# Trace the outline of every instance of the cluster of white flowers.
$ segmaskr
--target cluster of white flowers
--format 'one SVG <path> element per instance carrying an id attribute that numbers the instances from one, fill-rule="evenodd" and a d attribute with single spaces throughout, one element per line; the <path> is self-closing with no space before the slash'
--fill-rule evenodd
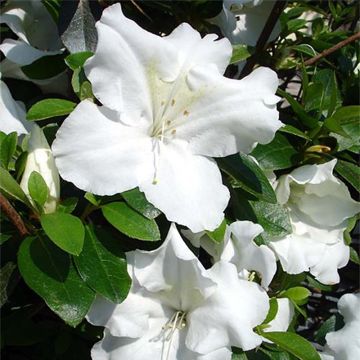
<path id="1" fill-rule="evenodd" d="M 305 165 L 274 181 L 274 187 L 278 201 L 290 214 L 292 233 L 284 237 L 271 239 L 269 245 L 258 246 L 253 239 L 263 231 L 261 226 L 248 221 L 237 221 L 227 226 L 223 241 L 218 245 L 210 239 L 205 230 L 214 230 L 222 223 L 230 192 L 222 182 L 220 171 L 213 158 L 223 157 L 240 152 L 249 153 L 256 145 L 269 143 L 282 125 L 278 118 L 276 90 L 279 82 L 276 74 L 268 68 L 258 68 L 242 80 L 232 80 L 223 76 L 232 54 L 231 42 L 243 42 L 254 45 L 254 40 L 247 35 L 256 36 L 248 17 L 246 24 L 242 14 L 250 3 L 254 16 L 262 13 L 257 1 L 224 1 L 224 9 L 216 21 L 221 21 L 231 13 L 234 18 L 223 31 L 230 41 L 211 34 L 204 37 L 187 24 L 181 24 L 168 36 L 160 37 L 146 31 L 124 16 L 119 3 L 107 8 L 97 26 L 99 40 L 95 54 L 85 64 L 85 72 L 92 85 L 94 94 L 102 106 L 88 100 L 83 100 L 61 125 L 51 150 L 40 127 L 26 121 L 24 105 L 13 99 L 5 83 L 1 81 L 0 107 L 2 115 L 0 130 L 8 134 L 14 130 L 20 135 L 30 133 L 29 154 L 21 185 L 26 195 L 29 176 L 35 170 L 42 175 L 51 192 L 44 212 L 55 212 L 60 190 L 58 170 L 62 178 L 73 183 L 80 189 L 99 195 L 113 195 L 138 187 L 145 195 L 148 201 L 161 210 L 172 224 L 167 237 L 159 248 L 149 252 L 137 250 L 127 254 L 128 271 L 132 279 L 132 287 L 125 301 L 115 305 L 103 298 L 97 298 L 88 315 L 89 322 L 106 327 L 103 340 L 94 346 L 92 354 L 93 360 L 116 359 L 143 359 L 222 360 L 231 359 L 232 345 L 247 351 L 260 345 L 263 340 L 253 329 L 263 323 L 269 309 L 268 289 L 275 274 L 278 260 L 285 271 L 292 274 L 308 271 L 324 284 L 339 283 L 338 268 L 345 266 L 349 259 L 349 247 L 344 243 L 343 234 L 349 219 L 359 211 L 359 204 L 352 200 L 346 186 L 332 174 L 336 160 L 319 165 Z M 42 14 L 42 3 L 34 1 L 21 3 L 12 0 L 0 17 L 18 36 L 20 40 L 5 40 L 0 47 L 7 59 L 22 65 L 32 62 L 40 56 L 59 53 L 61 45 L 59 39 L 51 41 L 52 47 L 34 41 L 40 37 L 29 32 L 26 5 L 37 9 L 30 14 Z M 286 331 L 295 313 L 288 299 L 278 299 L 278 313 L 264 331 Z M 329 334 L 326 359 L 343 351 L 339 339 L 360 326 L 357 318 L 337 333 Z M 183 240 L 174 223 L 186 226 L 183 234 L 194 246 L 203 248 L 213 259 L 213 266 L 206 270 Z M 346 319 L 355 311 L 352 302 L 359 302 L 359 295 L 349 295 L 340 299 L 339 306 Z M 262 6 L 271 7 L 273 2 L 264 2 Z M 254 280 L 255 274 L 260 278 L 259 285 Z M 247 31 L 240 31 L 245 24 Z"/>

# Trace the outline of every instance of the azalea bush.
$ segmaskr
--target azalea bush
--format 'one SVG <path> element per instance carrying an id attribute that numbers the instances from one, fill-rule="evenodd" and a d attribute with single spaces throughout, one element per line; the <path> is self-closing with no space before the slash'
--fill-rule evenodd
<path id="1" fill-rule="evenodd" d="M 359 168 L 357 164 L 359 147 L 359 11 L 357 1 L 283 1 L 237 0 L 211 1 L 9 0 L 1 2 L 0 191 L 1 219 L 1 357 L 5 359 L 182 360 L 352 360 L 360 358 L 359 231 Z"/>

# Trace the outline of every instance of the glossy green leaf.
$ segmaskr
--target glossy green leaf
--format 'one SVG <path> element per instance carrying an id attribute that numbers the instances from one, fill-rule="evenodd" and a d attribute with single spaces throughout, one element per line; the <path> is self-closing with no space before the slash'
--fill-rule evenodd
<path id="1" fill-rule="evenodd" d="M 360 113 L 360 106 L 346 106 L 338 109 L 327 121 L 333 121 L 339 124 L 344 132 L 347 134 L 347 137 L 338 134 L 334 134 L 334 136 L 338 141 L 338 150 L 341 151 L 348 149 L 353 150 L 356 152 L 360 149 L 360 125 L 359 121 Z"/>
<path id="2" fill-rule="evenodd" d="M 103 214 L 107 221 L 120 231 L 129 237 L 141 240 L 152 241 L 156 241 L 160 240 L 160 234 L 159 229 L 155 221 L 147 218 L 143 216 L 134 210 L 130 207 L 124 202 L 115 202 L 104 205 L 102 209 Z"/>
<path id="3" fill-rule="evenodd" d="M 239 187 L 261 200 L 272 203 L 276 203 L 276 196 L 274 191 L 267 178 L 259 166 L 248 155 L 242 154 L 235 154 L 225 158 L 217 159 L 218 164 L 223 171 L 230 175 L 233 180 L 232 185 L 235 187 Z"/>
<path id="4" fill-rule="evenodd" d="M 66 70 L 66 66 L 63 59 L 63 55 L 55 55 L 53 56 L 46 56 L 42 57 L 30 64 L 21 67 L 22 72 L 31 79 L 38 80 L 42 80 L 51 78 L 57 75 Z"/>
<path id="5" fill-rule="evenodd" d="M 31 208 L 32 208 L 32 206 L 27 197 L 23 191 L 20 186 L 16 181 L 10 174 L 8 171 L 1 167 L 0 168 L 0 188 L 1 192 L 10 197 L 20 201 L 24 203 Z"/>
<path id="6" fill-rule="evenodd" d="M 71 254 L 75 255 L 79 255 L 81 252 L 83 247 L 85 232 L 84 227 L 80 219 L 70 214 L 59 212 L 49 214 L 43 214 L 40 219 L 43 229 L 49 238 L 58 246 L 65 251 Z"/>
<path id="7" fill-rule="evenodd" d="M 249 46 L 245 45 L 233 45 L 233 49 L 232 56 L 230 60 L 230 64 L 232 64 L 245 60 L 251 56 L 253 52 Z"/>
<path id="8" fill-rule="evenodd" d="M 220 243 L 224 241 L 227 225 L 226 220 L 224 219 L 218 228 L 213 231 L 206 231 L 206 233 L 209 237 L 212 240 L 216 243 Z"/>
<path id="9" fill-rule="evenodd" d="M 63 200 L 58 204 L 57 209 L 58 212 L 71 213 L 75 210 L 76 207 L 78 202 L 78 198 L 74 197 L 70 197 Z"/>
<path id="10" fill-rule="evenodd" d="M 86 226 L 85 239 L 82 253 L 74 259 L 78 270 L 84 281 L 93 289 L 98 293 L 115 303 L 121 303 L 126 297 L 130 288 L 131 280 L 127 272 L 127 265 L 124 253 L 120 250 L 118 241 L 109 234 L 103 231 L 95 231 L 91 226 Z"/>
<path id="11" fill-rule="evenodd" d="M 350 247 L 350 260 L 354 263 L 358 265 L 360 265 L 360 257 L 356 250 L 354 248 Z"/>
<path id="12" fill-rule="evenodd" d="M 261 167 L 265 170 L 274 170 L 285 169 L 293 166 L 297 161 L 298 153 L 295 149 L 289 142 L 285 136 L 279 133 L 277 133 L 272 141 L 268 144 L 264 145 L 260 144 L 252 151 L 251 155 L 255 157 L 259 163 Z"/>
<path id="13" fill-rule="evenodd" d="M 11 162 L 12 158 L 13 157 L 16 150 L 17 140 L 17 134 L 16 132 L 12 132 L 4 137 L 1 142 L 0 149 L 0 159 L 3 166 L 7 169 L 9 168 L 9 163 Z"/>
<path id="14" fill-rule="evenodd" d="M 338 159 L 335 167 L 335 171 L 343 178 L 347 181 L 359 192 L 360 192 L 360 167 L 352 163 Z"/>
<path id="15" fill-rule="evenodd" d="M 85 284 L 76 271 L 71 262 L 70 256 L 59 249 L 48 240 L 44 238 L 28 237 L 21 244 L 18 254 L 18 263 L 20 272 L 27 285 L 41 297 L 42 297 L 51 310 L 61 317 L 65 322 L 74 327 L 80 323 L 87 314 L 96 294 Z"/>
<path id="16" fill-rule="evenodd" d="M 27 114 L 27 120 L 41 120 L 51 118 L 53 117 L 66 115 L 72 112 L 75 108 L 77 104 L 71 101 L 62 99 L 46 99 L 38 102 L 32 106 L 29 110 Z"/>
<path id="17" fill-rule="evenodd" d="M 305 110 L 291 95 L 287 93 L 283 90 L 279 88 L 278 87 L 277 93 L 281 96 L 285 98 L 289 103 L 294 112 L 298 117 L 301 122 L 306 126 L 311 129 L 316 127 L 318 125 L 318 121 L 311 116 L 307 114 Z"/>
<path id="18" fill-rule="evenodd" d="M 281 293 L 281 297 L 286 297 L 292 300 L 297 303 L 300 302 L 301 302 L 306 299 L 311 295 L 311 292 L 307 289 L 303 287 L 299 286 L 295 287 L 292 287 Z"/>
<path id="19" fill-rule="evenodd" d="M 321 360 L 319 355 L 316 350 L 309 341 L 298 335 L 294 333 L 288 332 L 262 332 L 261 334 L 262 336 L 278 345 L 282 349 L 283 349 L 294 355 L 301 360 Z"/>
<path id="20" fill-rule="evenodd" d="M 278 130 L 281 132 L 286 133 L 297 136 L 298 137 L 308 140 L 310 140 L 310 137 L 302 131 L 295 127 L 291 125 L 285 125 Z"/>
<path id="21" fill-rule="evenodd" d="M 124 192 L 121 194 L 122 196 L 125 200 L 128 205 L 140 213 L 144 216 L 149 219 L 153 219 L 157 217 L 157 216 L 161 214 L 161 211 L 156 208 L 150 203 L 147 200 L 144 194 L 138 188 L 134 188 L 134 189 Z"/>
<path id="22" fill-rule="evenodd" d="M 325 338 L 325 337 L 328 332 L 332 332 L 336 330 L 336 317 L 337 316 L 333 315 L 325 321 L 323 323 L 315 335 L 315 340 L 316 342 L 322 344 L 320 345 L 324 345 L 326 341 Z"/>
<path id="23" fill-rule="evenodd" d="M 89 0 L 82 0 L 77 3 L 77 6 L 68 27 L 62 35 L 61 38 L 64 44 L 70 53 L 76 53 L 88 51 L 94 52 L 96 48 L 97 40 L 97 32 L 95 26 L 95 20 L 90 9 Z"/>
<path id="24" fill-rule="evenodd" d="M 276 298 L 270 298 L 269 303 L 270 306 L 269 309 L 268 313 L 264 321 L 263 320 L 263 324 L 267 324 L 275 318 L 277 314 L 278 310 L 278 302 Z"/>
<path id="25" fill-rule="evenodd" d="M 47 199 L 49 194 L 49 190 L 43 178 L 38 172 L 34 171 L 30 174 L 30 176 L 28 182 L 28 188 L 31 198 L 41 207 L 44 205 Z"/>
<path id="26" fill-rule="evenodd" d="M 78 68 L 83 66 L 86 60 L 93 55 L 93 52 L 89 51 L 84 51 L 82 52 L 74 53 L 67 56 L 65 59 L 66 64 L 68 65 L 70 69 L 74 70 Z"/>
<path id="27" fill-rule="evenodd" d="M 253 210 L 256 217 L 256 222 L 260 224 L 264 229 L 265 232 L 261 234 L 261 237 L 267 242 L 276 237 L 284 236 L 291 233 L 292 229 L 290 221 L 289 214 L 288 210 L 279 204 L 272 204 L 261 201 L 250 201 L 250 204 Z"/>

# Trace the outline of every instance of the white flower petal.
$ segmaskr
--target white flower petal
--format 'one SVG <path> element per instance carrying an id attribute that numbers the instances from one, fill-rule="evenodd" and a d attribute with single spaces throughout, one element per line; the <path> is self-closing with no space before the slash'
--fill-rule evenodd
<path id="1" fill-rule="evenodd" d="M 343 268 L 348 263 L 350 255 L 350 250 L 349 246 L 345 245 L 343 241 L 336 242 L 338 243 L 326 245 L 320 261 L 310 268 L 310 272 L 314 275 L 316 279 L 322 283 L 327 284 L 335 284 L 339 283 L 340 279 L 337 269 Z"/>
<path id="2" fill-rule="evenodd" d="M 124 338 L 115 337 L 105 330 L 103 340 L 95 344 L 91 352 L 92 360 L 117 360 L 124 359 L 139 360 L 150 359 L 159 360 L 163 359 L 170 360 L 231 360 L 231 350 L 226 348 L 220 349 L 205 355 L 196 353 L 186 348 L 185 343 L 185 339 L 186 331 L 175 332 L 172 340 L 165 341 L 158 339 L 159 335 L 159 330 L 163 324 L 158 320 L 150 320 L 151 326 L 149 330 L 145 335 L 138 339 Z"/>
<path id="3" fill-rule="evenodd" d="M 145 194 L 147 199 L 159 209 L 165 213 L 168 220 L 172 221 L 185 225 L 195 233 L 204 229 L 213 230 L 218 227 L 223 219 L 223 212 L 227 205 L 229 198 L 229 191 L 222 183 L 221 174 L 216 164 L 213 160 L 200 156 L 193 155 L 189 150 L 185 142 L 173 141 L 167 144 L 160 143 L 159 148 L 158 163 L 156 167 L 155 182 L 148 182 L 140 184 L 140 188 Z"/>
<path id="4" fill-rule="evenodd" d="M 183 23 L 173 30 L 171 34 L 164 38 L 166 41 L 171 43 L 179 52 L 179 62 L 183 68 L 182 70 L 191 68 L 198 65 L 206 65 L 210 62 L 216 65 L 219 73 L 223 74 L 228 66 L 232 53 L 232 47 L 227 39 L 224 39 L 213 41 L 217 39 L 217 35 L 213 34 L 209 34 L 202 38 L 199 33 L 192 28 L 189 24 Z"/>
<path id="5" fill-rule="evenodd" d="M 267 289 L 276 271 L 276 259 L 274 254 L 267 246 L 263 245 L 258 246 L 253 241 L 256 236 L 263 232 L 263 228 L 259 225 L 248 221 L 237 221 L 230 225 L 231 236 L 229 240 L 225 245 L 221 259 L 227 261 L 229 261 L 236 265 L 239 271 L 243 269 L 250 271 L 254 271 L 258 272 L 261 278 L 261 285 L 266 289 Z"/>
<path id="6" fill-rule="evenodd" d="M 0 80 L 0 110 L 1 114 L 0 125 L 0 131 L 8 134 L 12 132 L 17 132 L 18 135 L 27 134 L 31 127 L 31 123 L 26 121 L 26 113 L 25 108 L 13 99 L 9 90 L 7 86 L 4 82 Z"/>
<path id="7" fill-rule="evenodd" d="M 43 206 L 44 213 L 51 213 L 55 212 L 60 196 L 60 180 L 58 171 L 56 167 L 54 159 L 48 143 L 42 129 L 37 124 L 33 124 L 30 134 L 30 138 L 28 144 L 28 154 L 24 171 L 21 181 L 20 186 L 24 192 L 29 198 L 32 201 L 28 188 L 28 182 L 31 174 L 34 171 L 38 172 L 42 177 L 49 190 L 48 198 Z"/>
<path id="8" fill-rule="evenodd" d="M 133 21 L 123 15 L 120 4 L 116 4 L 104 10 L 100 21 L 96 25 L 98 32 L 98 42 L 96 51 L 94 56 L 85 63 L 85 71 L 93 86 L 94 94 L 103 104 L 112 109 L 125 113 L 133 124 L 138 124 L 140 117 L 148 120 L 152 117 L 152 97 L 157 95 L 151 93 L 155 86 L 153 78 L 157 75 L 162 80 L 175 79 L 179 70 L 176 49 L 162 38 L 144 30 Z"/>
<path id="9" fill-rule="evenodd" d="M 360 293 L 355 294 L 346 294 L 341 297 L 338 303 L 339 312 L 343 315 L 345 323 L 344 327 L 337 331 L 328 333 L 325 338 L 327 342 L 327 351 L 330 355 L 334 355 L 335 360 L 350 360 L 357 359 L 360 354 L 360 339 L 359 335 L 360 331 L 360 314 L 359 310 L 360 306 Z"/>
<path id="10" fill-rule="evenodd" d="M 184 111 L 185 115 L 182 121 L 178 120 L 178 124 L 176 128 L 176 138 L 189 140 L 191 151 L 198 154 L 215 157 L 222 157 L 242 151 L 246 153 L 250 152 L 257 143 L 267 143 L 271 141 L 275 133 L 282 125 L 278 118 L 278 113 L 275 105 L 278 99 L 274 95 L 278 85 L 278 80 L 276 74 L 268 68 L 259 68 L 240 81 L 222 77 L 215 67 L 207 66 L 199 66 L 190 70 L 187 80 L 192 92 L 187 97 L 191 100 L 191 94 L 196 97 L 196 101 L 188 101 L 188 105 Z"/>
<path id="11" fill-rule="evenodd" d="M 186 245 L 177 230 L 175 224 L 172 224 L 166 239 L 161 247 L 153 251 L 137 251 L 133 253 L 135 263 L 134 272 L 137 280 L 141 286 L 152 292 L 163 292 L 165 300 L 169 306 L 186 311 L 198 305 L 215 290 L 215 283 L 210 279 L 202 265 Z"/>
<path id="12" fill-rule="evenodd" d="M 288 298 L 278 298 L 277 301 L 278 306 L 278 310 L 276 315 L 274 319 L 268 323 L 268 327 L 264 328 L 265 333 L 266 332 L 273 331 L 279 331 L 283 332 L 287 331 L 290 324 L 293 318 L 295 311 L 294 312 L 294 307 L 291 302 Z"/>
<path id="13" fill-rule="evenodd" d="M 110 195 L 134 188 L 143 180 L 152 176 L 153 172 L 152 140 L 140 129 L 126 126 L 121 123 L 115 113 L 103 107 L 98 107 L 88 100 L 82 101 L 64 122 L 58 132 L 52 147 L 55 158 L 60 174 L 65 180 L 73 182 L 78 188 L 100 195 Z"/>
<path id="14" fill-rule="evenodd" d="M 236 267 L 232 264 L 221 261 L 215 264 L 209 271 L 212 277 L 218 284 L 217 290 L 207 299 L 205 304 L 195 310 L 188 315 L 187 320 L 189 324 L 189 328 L 186 343 L 187 347 L 194 351 L 205 354 L 211 351 L 225 347 L 234 346 L 240 347 L 244 350 L 249 350 L 260 344 L 262 340 L 260 336 L 253 332 L 253 328 L 261 323 L 265 318 L 269 308 L 267 293 L 261 289 L 257 284 L 240 279 L 237 273 Z"/>
<path id="15" fill-rule="evenodd" d="M 42 57 L 46 56 L 55 55 L 61 53 L 61 51 L 46 51 L 35 48 L 23 41 L 10 39 L 5 39 L 0 46 L 0 50 L 4 53 L 5 57 L 11 61 L 22 66 L 30 64 Z"/>
<path id="16" fill-rule="evenodd" d="M 133 285 L 126 299 L 120 304 L 115 304 L 102 297 L 97 296 L 87 315 L 87 320 L 91 323 L 98 326 L 105 326 L 113 336 L 133 338 L 138 338 L 144 335 L 149 329 L 149 319 L 156 319 L 160 321 L 162 326 L 167 322 L 170 312 L 155 298 L 151 297 L 151 295 L 136 285 Z"/>

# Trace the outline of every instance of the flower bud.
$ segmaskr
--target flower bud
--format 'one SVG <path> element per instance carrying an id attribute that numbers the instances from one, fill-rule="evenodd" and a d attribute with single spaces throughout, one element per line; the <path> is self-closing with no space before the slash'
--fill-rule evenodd
<path id="1" fill-rule="evenodd" d="M 30 137 L 28 145 L 28 155 L 26 165 L 20 185 L 22 189 L 32 202 L 29 192 L 28 185 L 29 178 L 32 172 L 35 171 L 39 173 L 43 178 L 49 190 L 48 198 L 43 207 L 44 213 L 50 213 L 55 212 L 60 196 L 60 181 L 59 176 L 50 147 L 41 128 L 35 124 L 34 124 L 30 133 Z"/>

